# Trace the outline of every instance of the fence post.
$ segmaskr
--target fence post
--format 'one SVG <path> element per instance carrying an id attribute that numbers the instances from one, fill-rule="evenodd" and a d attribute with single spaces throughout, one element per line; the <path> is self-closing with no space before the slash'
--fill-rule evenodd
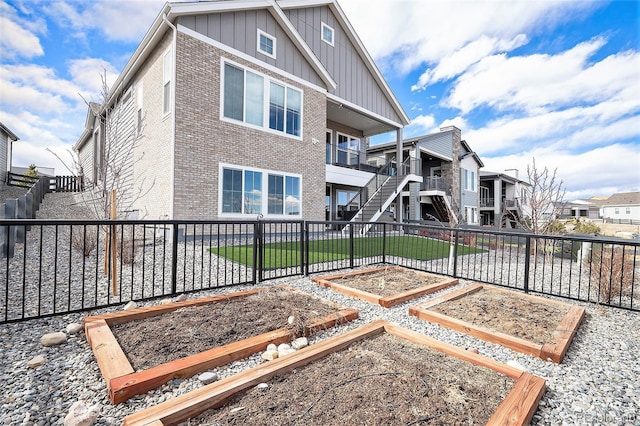
<path id="1" fill-rule="evenodd" d="M 304 273 L 305 269 L 305 221 L 301 221 L 300 224 L 300 266 L 302 274 L 305 275 Z"/>
<path id="2" fill-rule="evenodd" d="M 22 219 L 26 218 L 26 196 L 21 194 L 16 200 L 16 212 L 15 217 L 18 219 Z M 17 226 L 15 235 L 16 239 L 16 243 L 24 243 L 26 238 L 26 231 L 25 226 Z"/>
<path id="3" fill-rule="evenodd" d="M 457 269 L 458 246 L 459 242 L 459 232 L 456 228 L 454 231 L 453 254 L 452 252 L 453 260 L 453 268 L 452 275 L 454 278 L 458 278 Z"/>
<path id="4" fill-rule="evenodd" d="M 257 263 L 256 268 L 258 271 L 258 282 L 262 282 L 264 277 L 263 272 L 264 267 L 263 252 L 263 242 L 264 224 L 262 221 L 258 220 L 257 224 L 258 228 L 257 235 L 257 251 L 258 249 L 257 257 Z"/>
<path id="5" fill-rule="evenodd" d="M 353 230 L 354 226 L 350 226 L 349 229 L 349 235 L 350 255 L 350 268 L 354 268 L 354 234 Z M 355 225 L 355 221 L 354 223 L 351 225 Z"/>
<path id="6" fill-rule="evenodd" d="M 530 253 L 531 245 L 530 236 L 526 236 L 525 247 L 525 254 L 524 277 L 524 289 L 525 293 L 529 293 L 529 285 L 530 263 Z"/>
<path id="7" fill-rule="evenodd" d="M 304 221 L 304 234 L 305 232 L 304 241 L 304 246 L 305 258 L 306 262 L 305 264 L 304 275 L 305 277 L 309 275 L 309 223 L 306 221 Z"/>
<path id="8" fill-rule="evenodd" d="M 172 257 L 171 262 L 172 266 L 171 287 L 171 294 L 173 295 L 177 293 L 177 269 L 178 247 L 178 232 L 179 228 L 178 223 L 174 221 L 172 225 Z"/>
<path id="9" fill-rule="evenodd" d="M 14 254 L 16 233 L 16 226 L 7 226 L 5 229 L 6 234 L 5 237 L 5 251 L 7 258 L 13 258 Z M 14 199 L 5 200 L 5 218 L 10 219 L 15 218 L 16 200 Z"/>
<path id="10" fill-rule="evenodd" d="M 383 222 L 383 227 L 382 246 L 382 263 L 386 265 L 386 222 Z"/>

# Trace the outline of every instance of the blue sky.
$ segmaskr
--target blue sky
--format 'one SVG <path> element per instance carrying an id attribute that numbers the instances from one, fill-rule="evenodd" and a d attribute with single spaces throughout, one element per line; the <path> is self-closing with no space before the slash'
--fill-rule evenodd
<path id="1" fill-rule="evenodd" d="M 488 171 L 518 168 L 522 179 L 534 157 L 539 167 L 557 168 L 570 199 L 640 190 L 640 2 L 636 1 L 504 0 L 338 0 L 346 14 L 412 121 L 404 130 L 405 138 L 435 132 L 439 127 L 452 124 L 462 129 L 462 136 L 481 157 Z M 108 81 L 114 81 L 164 3 L 156 0 L 29 1 L 0 1 L 0 120 L 21 139 L 14 146 L 14 165 L 34 164 L 56 168 L 58 175 L 66 172 L 52 151 L 71 164 L 69 153 L 83 129 L 86 112 L 85 100 L 99 100 L 100 74 L 106 71 Z"/>

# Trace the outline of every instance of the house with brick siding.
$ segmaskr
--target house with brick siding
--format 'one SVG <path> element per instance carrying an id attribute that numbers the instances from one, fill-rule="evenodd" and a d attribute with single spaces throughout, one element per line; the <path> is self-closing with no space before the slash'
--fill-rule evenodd
<path id="1" fill-rule="evenodd" d="M 420 178 L 409 181 L 401 190 L 402 205 L 401 209 L 403 221 L 436 221 L 456 224 L 460 222 L 473 225 L 479 224 L 478 208 L 479 204 L 479 169 L 485 165 L 462 137 L 461 130 L 454 126 L 447 126 L 434 133 L 406 139 L 403 142 L 403 161 L 414 159 L 414 174 Z M 367 151 L 368 163 L 374 165 L 383 164 L 396 156 L 395 141 L 372 146 Z M 392 202 L 390 206 L 397 216 L 396 202 Z"/>
<path id="2" fill-rule="evenodd" d="M 150 219 L 253 219 L 257 218 L 323 220 L 336 210 L 337 199 L 355 193 L 372 179 L 378 169 L 368 166 L 365 153 L 371 136 L 394 131 L 398 142 L 402 139 L 402 127 L 410 122 L 336 0 L 230 0 L 166 3 L 99 108 L 90 105 L 84 131 L 75 147 L 85 180 L 97 186 L 116 180 L 131 216 Z M 105 160 L 120 165 L 117 174 L 104 167 Z"/>

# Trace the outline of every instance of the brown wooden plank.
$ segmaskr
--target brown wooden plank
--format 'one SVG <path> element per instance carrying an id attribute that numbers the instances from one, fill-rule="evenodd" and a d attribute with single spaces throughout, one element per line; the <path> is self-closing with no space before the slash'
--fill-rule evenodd
<path id="1" fill-rule="evenodd" d="M 469 285 L 462 288 L 437 297 L 425 302 L 410 308 L 410 313 L 412 315 L 411 311 L 415 308 L 427 309 L 438 304 L 448 301 L 458 299 L 481 290 L 483 287 L 483 285 L 476 283 Z"/>
<path id="2" fill-rule="evenodd" d="M 128 426 L 147 425 L 159 419 L 163 425 L 173 425 L 194 417 L 207 410 L 221 406 L 224 402 L 237 393 L 268 380 L 277 374 L 285 373 L 314 361 L 328 354 L 339 350 L 358 340 L 384 332 L 384 321 L 379 320 L 349 332 L 345 333 L 307 347 L 284 357 L 250 369 L 162 403 L 125 417 L 123 425 Z"/>
<path id="3" fill-rule="evenodd" d="M 418 344 L 423 345 L 471 363 L 489 368 L 495 371 L 505 375 L 513 379 L 517 379 L 522 375 L 523 371 L 505 364 L 501 363 L 489 358 L 463 349 L 451 344 L 437 340 L 422 334 L 412 331 L 388 322 L 385 326 L 385 331 L 393 335 L 413 342 Z"/>
<path id="4" fill-rule="evenodd" d="M 358 298 L 374 304 L 379 304 L 381 297 L 372 293 L 362 290 L 329 281 L 324 281 L 319 284 L 325 287 L 328 287 L 345 295 Z"/>
<path id="5" fill-rule="evenodd" d="M 114 336 L 105 320 L 97 320 L 85 323 L 85 334 L 92 350 L 95 355 L 99 367 L 108 387 L 113 378 L 129 374 L 135 372 Z"/>
<path id="6" fill-rule="evenodd" d="M 393 295 L 380 298 L 379 303 L 384 307 L 388 308 L 405 302 L 412 299 L 420 297 L 424 295 L 433 293 L 445 288 L 458 284 L 458 279 L 452 279 L 442 282 L 428 285 L 409 290 Z"/>
<path id="7" fill-rule="evenodd" d="M 542 349 L 542 345 L 527 341 L 523 339 L 479 326 L 426 309 L 414 307 L 410 314 L 414 315 L 423 320 L 430 321 L 481 339 L 485 341 L 502 345 L 519 352 L 540 357 Z"/>
<path id="8" fill-rule="evenodd" d="M 190 377 L 196 374 L 249 356 L 257 352 L 265 350 L 266 346 L 271 343 L 278 344 L 291 341 L 291 333 L 289 329 L 283 328 L 238 341 L 166 363 L 141 371 L 112 378 L 109 383 L 109 390 L 108 395 L 111 402 L 117 404 L 125 401 L 133 396 L 141 394 L 158 387 L 173 379 Z M 313 320 L 305 327 L 304 334 L 308 336 L 320 330 L 330 328 L 339 323 L 350 321 L 358 318 L 358 311 L 354 309 L 345 309 Z"/>
<path id="9" fill-rule="evenodd" d="M 360 270 L 341 273 L 312 278 L 312 281 L 316 283 L 321 280 L 329 281 L 337 279 L 342 279 L 347 277 L 370 274 L 382 271 L 394 270 L 401 269 L 396 266 L 384 266 L 380 267 L 377 267 L 364 270 Z"/>
<path id="10" fill-rule="evenodd" d="M 568 350 L 569 347 L 578 329 L 584 318 L 586 312 L 584 307 L 576 306 L 571 306 L 571 307 L 554 332 L 555 342 L 552 344 L 543 344 L 541 356 L 544 359 L 550 359 L 554 362 L 561 363 Z"/>
<path id="11" fill-rule="evenodd" d="M 226 301 L 230 299 L 250 296 L 266 289 L 267 288 L 257 288 L 243 291 L 201 298 L 179 302 L 174 302 L 166 304 L 147 307 L 143 307 L 129 310 L 116 312 L 107 314 L 88 317 L 84 319 L 85 324 L 92 321 L 107 320 L 109 324 L 113 325 L 155 316 L 174 311 L 181 308 L 217 303 Z"/>
<path id="12" fill-rule="evenodd" d="M 196 374 L 249 356 L 257 352 L 265 350 L 266 346 L 271 343 L 278 344 L 292 341 L 290 331 L 286 329 L 281 329 L 263 334 L 215 348 L 169 362 L 141 371 L 115 378 L 111 380 L 108 398 L 114 405 L 123 402 L 136 395 L 145 393 L 175 379 L 190 377 Z"/>
<path id="13" fill-rule="evenodd" d="M 522 375 L 489 420 L 487 425 L 528 425 L 530 422 L 541 398 L 545 391 L 546 384 L 544 379 L 538 377 L 524 372 Z"/>

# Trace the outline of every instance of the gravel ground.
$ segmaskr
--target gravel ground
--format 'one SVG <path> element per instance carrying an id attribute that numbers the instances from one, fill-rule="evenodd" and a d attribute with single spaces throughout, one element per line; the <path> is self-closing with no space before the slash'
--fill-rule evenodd
<path id="1" fill-rule="evenodd" d="M 409 316 L 408 308 L 413 302 L 386 309 L 335 292 L 312 283 L 309 277 L 296 277 L 263 281 L 264 286 L 286 283 L 301 290 L 356 309 L 360 312 L 360 318 L 352 323 L 323 333 L 312 339 L 312 343 L 349 330 L 379 318 L 383 318 L 413 330 L 466 349 L 475 348 L 483 355 L 501 362 L 516 362 L 526 370 L 547 380 L 547 390 L 533 419 L 533 424 L 547 425 L 574 424 L 640 425 L 640 315 L 629 311 L 573 302 L 587 308 L 587 315 L 561 365 L 543 361 Z M 96 310 L 82 314 L 72 314 L 0 326 L 0 424 L 16 425 L 60 425 L 74 401 L 83 401 L 90 405 L 97 405 L 99 410 L 98 425 L 121 424 L 124 416 L 202 386 L 197 378 L 175 380 L 153 391 L 113 407 L 106 397 L 106 388 L 95 359 L 83 334 L 69 335 L 66 343 L 52 347 L 41 347 L 40 338 L 45 333 L 64 330 L 69 323 L 81 323 L 84 316 L 121 309 L 124 304 L 115 308 Z M 259 354 L 214 370 L 223 378 L 260 363 Z M 190 294 L 190 298 L 245 289 L 252 286 L 236 286 Z M 45 201 L 51 218 L 61 206 L 59 202 L 70 202 L 50 199 Z M 27 367 L 27 362 L 37 355 L 43 355 L 46 360 L 42 366 L 35 369 Z M 442 291 L 448 292 L 471 282 L 462 280 L 459 285 Z M 415 303 L 428 300 L 437 294 L 416 299 Z"/>

